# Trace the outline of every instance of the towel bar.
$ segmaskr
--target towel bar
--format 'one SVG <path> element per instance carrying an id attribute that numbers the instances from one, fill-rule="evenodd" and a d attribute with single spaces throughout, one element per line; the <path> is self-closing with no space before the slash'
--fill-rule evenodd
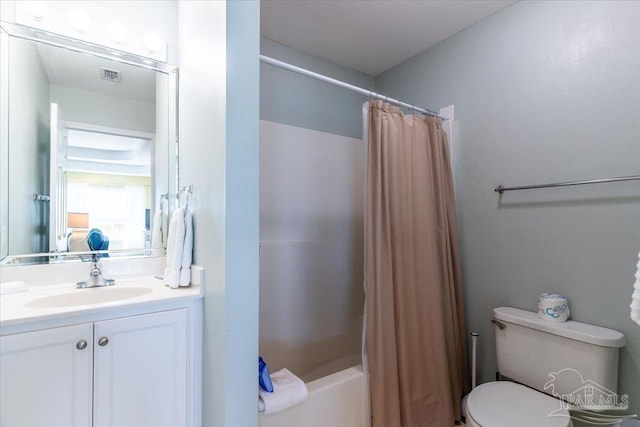
<path id="1" fill-rule="evenodd" d="M 533 189 L 544 188 L 557 187 L 579 185 L 591 184 L 604 183 L 626 181 L 636 180 L 640 180 L 640 175 L 633 176 L 619 177 L 612 178 L 598 179 L 566 182 L 546 184 L 525 186 L 509 187 L 504 187 L 500 185 L 493 190 L 501 194 L 506 191 Z"/>

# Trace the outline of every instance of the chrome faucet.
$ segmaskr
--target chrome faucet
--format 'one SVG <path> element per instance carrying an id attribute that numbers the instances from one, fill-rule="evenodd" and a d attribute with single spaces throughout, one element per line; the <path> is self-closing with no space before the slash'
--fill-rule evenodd
<path id="1" fill-rule="evenodd" d="M 101 271 L 98 265 L 98 261 L 95 255 L 94 255 L 92 260 L 92 264 L 91 268 L 89 281 L 81 281 L 76 283 L 76 288 L 86 288 L 99 287 L 110 286 L 115 285 L 115 279 L 107 279 L 103 278 Z"/>

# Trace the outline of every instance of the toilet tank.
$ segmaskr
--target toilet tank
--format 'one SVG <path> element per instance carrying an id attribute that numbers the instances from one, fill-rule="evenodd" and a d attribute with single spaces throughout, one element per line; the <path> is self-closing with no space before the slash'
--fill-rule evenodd
<path id="1" fill-rule="evenodd" d="M 617 393 L 619 348 L 625 346 L 625 336 L 618 331 L 574 321 L 556 323 L 539 319 L 537 313 L 508 307 L 494 308 L 493 315 L 495 331 L 498 372 L 505 377 L 556 397 L 569 395 L 576 392 L 586 386 L 605 388 L 604 392 Z"/>

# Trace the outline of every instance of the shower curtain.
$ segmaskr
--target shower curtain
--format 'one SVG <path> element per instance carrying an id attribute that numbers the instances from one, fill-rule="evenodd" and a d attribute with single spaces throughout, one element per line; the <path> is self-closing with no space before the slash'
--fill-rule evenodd
<path id="1" fill-rule="evenodd" d="M 460 401 L 468 386 L 466 339 L 457 239 L 457 229 L 452 174 L 450 165 L 447 138 L 442 128 L 442 120 L 431 117 L 404 115 L 399 108 L 380 101 L 375 101 L 370 104 L 367 151 L 367 183 L 365 213 L 365 310 L 367 363 L 369 368 L 372 427 L 450 427 L 460 418 Z"/>

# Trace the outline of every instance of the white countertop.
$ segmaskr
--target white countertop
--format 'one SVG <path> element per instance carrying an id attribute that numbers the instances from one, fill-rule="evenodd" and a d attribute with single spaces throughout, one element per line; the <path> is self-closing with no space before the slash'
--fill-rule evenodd
<path id="1" fill-rule="evenodd" d="M 121 308 L 129 308 L 154 303 L 171 302 L 204 298 L 201 285 L 194 285 L 172 289 L 165 285 L 163 281 L 151 276 L 141 276 L 116 279 L 116 285 L 105 287 L 76 289 L 75 283 L 69 284 L 31 287 L 28 291 L 0 296 L 0 327 L 9 326 L 27 322 L 57 319 L 72 315 L 99 313 Z M 114 300 L 114 296 L 121 298 Z"/>

